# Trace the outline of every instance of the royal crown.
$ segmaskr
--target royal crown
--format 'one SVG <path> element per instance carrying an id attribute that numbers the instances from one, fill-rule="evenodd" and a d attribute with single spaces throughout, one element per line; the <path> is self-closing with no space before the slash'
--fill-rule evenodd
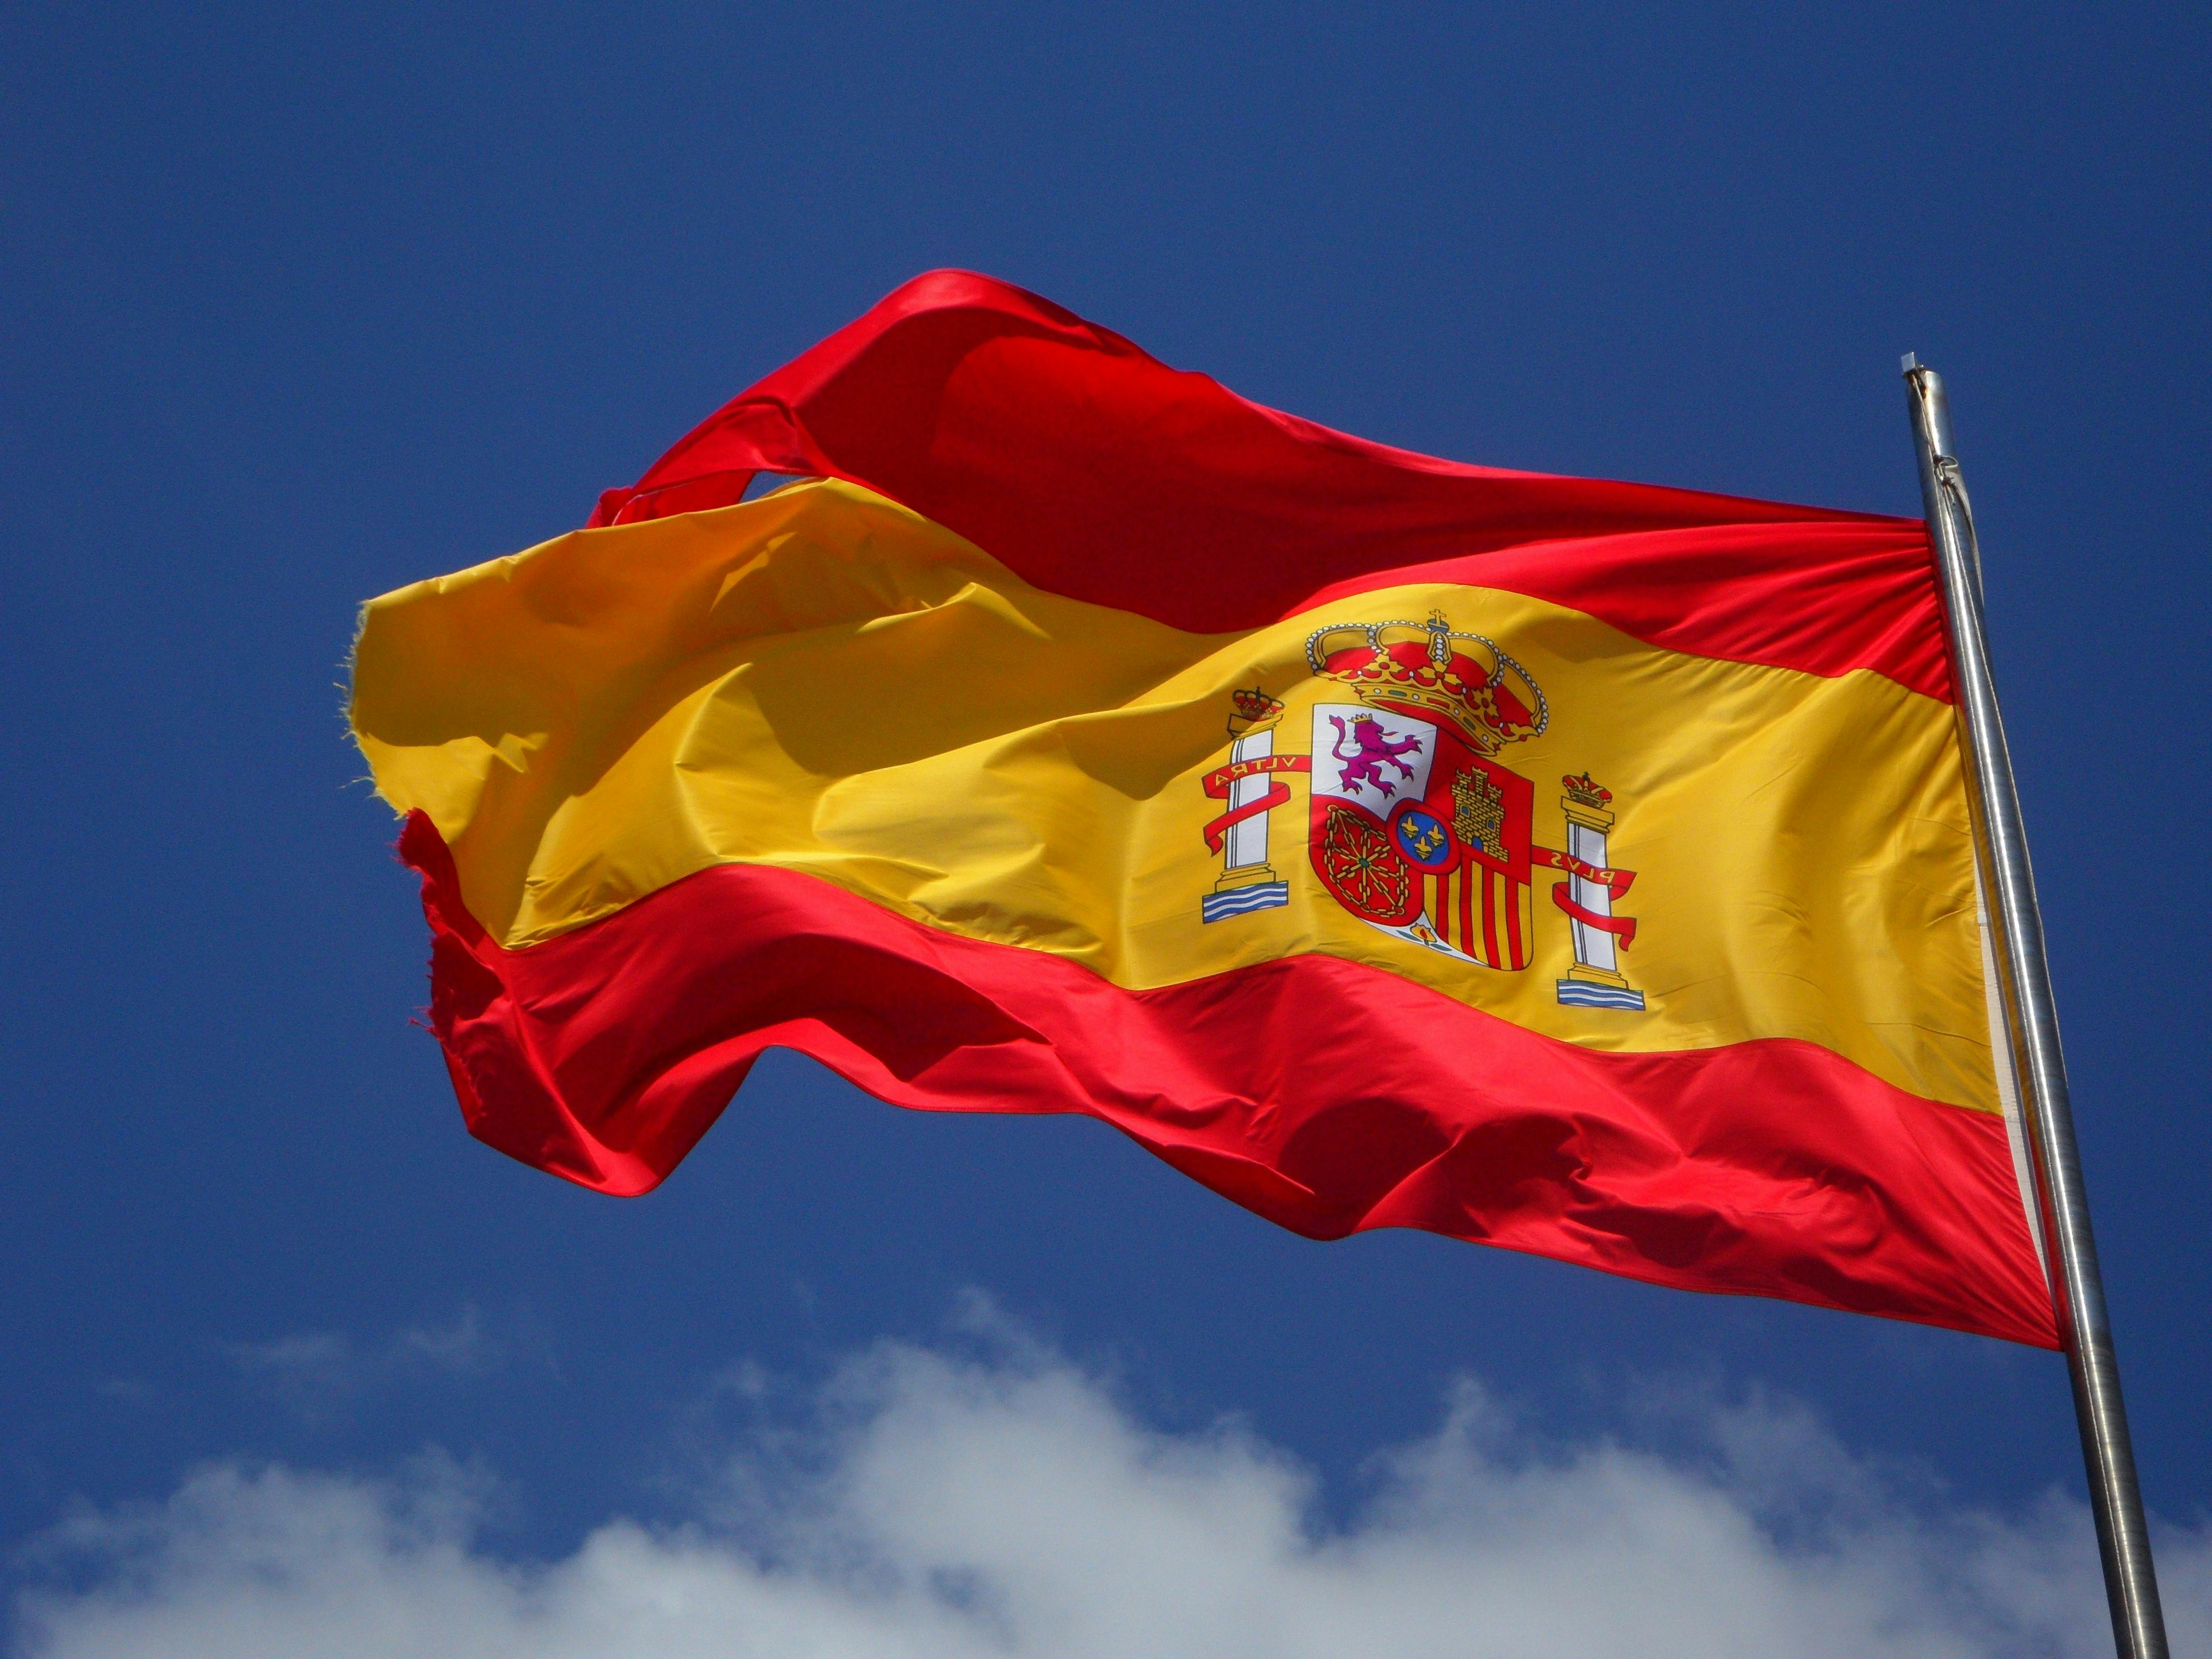
<path id="1" fill-rule="evenodd" d="M 1239 736 L 1254 728 L 1273 725 L 1283 714 L 1285 705 L 1281 701 L 1255 688 L 1234 690 L 1231 693 L 1232 712 L 1229 724 L 1231 736 Z"/>
<path id="2" fill-rule="evenodd" d="M 1404 621 L 1341 624 L 1316 630 L 1307 640 L 1307 656 L 1315 673 L 1343 684 L 1362 701 L 1437 720 L 1456 730 L 1481 756 L 1491 756 L 1508 744 L 1542 733 L 1548 723 L 1548 708 L 1542 693 L 1525 668 L 1486 636 L 1453 631 L 1441 613 L 1432 611 L 1425 624 Z M 1459 641 L 1480 650 L 1460 651 Z"/>
<path id="3" fill-rule="evenodd" d="M 1569 799 L 1584 806 L 1601 810 L 1608 806 L 1613 799 L 1612 793 L 1596 783 L 1586 771 L 1583 774 L 1563 776 L 1562 782 Z"/>

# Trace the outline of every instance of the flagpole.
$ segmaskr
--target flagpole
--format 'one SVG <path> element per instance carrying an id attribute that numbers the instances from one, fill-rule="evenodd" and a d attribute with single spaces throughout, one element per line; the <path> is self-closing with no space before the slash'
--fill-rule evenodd
<path id="1" fill-rule="evenodd" d="M 2118 1651 L 2122 1659 L 2167 1659 L 2168 1650 L 2077 1151 L 2045 944 L 2019 802 L 1987 654 L 1980 562 L 1971 511 L 1954 446 L 1941 377 L 1908 355 L 1903 359 L 1926 515 L 1942 586 L 1978 855 L 1990 915 L 2008 1036 L 2030 1135 L 2048 1272 L 2064 1340 Z"/>

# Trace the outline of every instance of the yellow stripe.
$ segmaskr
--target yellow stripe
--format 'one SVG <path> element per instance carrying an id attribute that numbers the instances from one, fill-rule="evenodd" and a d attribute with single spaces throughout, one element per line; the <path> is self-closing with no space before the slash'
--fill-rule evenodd
<path id="1" fill-rule="evenodd" d="M 356 649 L 354 726 L 386 800 L 428 811 L 453 848 L 470 911 L 511 947 L 542 942 L 718 862 L 750 861 L 807 872 L 932 926 L 1072 957 L 1126 988 L 1158 987 L 1307 951 L 1373 964 L 1528 1027 L 1593 1048 L 1649 1053 L 1787 1036 L 1820 1043 L 1909 1091 L 1995 1111 L 1967 817 L 1950 708 L 1868 672 L 1833 678 L 1702 659 L 1644 645 L 1575 610 L 1492 589 L 1417 585 L 1368 593 L 1244 635 L 1197 635 L 1031 588 L 960 538 L 863 489 L 830 482 L 725 509 L 574 535 L 371 602 Z M 1321 623 L 1425 617 L 1431 608 L 1506 647 L 1549 696 L 1549 729 L 1497 757 L 1535 783 L 1535 841 L 1566 848 L 1560 776 L 1588 770 L 1614 792 L 1609 862 L 1638 873 L 1619 909 L 1639 925 L 1620 966 L 1648 1002 L 1639 1015 L 1561 1006 L 1554 987 L 1573 965 L 1567 920 L 1549 901 L 1556 872 L 1537 871 L 1530 968 L 1517 973 L 1478 968 L 1383 933 L 1337 905 L 1306 863 L 1307 780 L 1271 818 L 1269 860 L 1291 891 L 1285 906 L 1206 926 L 1198 904 L 1222 873 L 1201 828 L 1223 810 L 1200 781 L 1227 759 L 1229 693 L 1256 685 L 1286 702 L 1278 751 L 1304 752 L 1314 702 L 1347 701 L 1344 687 L 1310 677 L 1304 642 Z"/>

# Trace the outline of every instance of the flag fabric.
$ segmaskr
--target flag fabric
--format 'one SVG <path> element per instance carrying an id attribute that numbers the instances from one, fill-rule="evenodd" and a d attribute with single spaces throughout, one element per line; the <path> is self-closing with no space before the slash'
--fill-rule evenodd
<path id="1" fill-rule="evenodd" d="M 1016 288 L 951 271 L 922 277 L 726 405 L 572 534 L 368 604 L 356 648 L 353 726 L 422 883 L 433 940 L 431 1018 L 471 1130 L 495 1148 L 592 1188 L 635 1194 L 668 1175 L 770 1046 L 806 1053 L 885 1101 L 924 1109 L 1094 1115 L 1239 1205 L 1314 1238 L 1413 1226 L 1686 1288 L 1780 1297 L 2056 1346 L 2006 1055 L 1992 1041 L 1991 976 L 1936 575 L 1921 522 L 1459 465 L 1377 446 L 1258 406 Z"/>

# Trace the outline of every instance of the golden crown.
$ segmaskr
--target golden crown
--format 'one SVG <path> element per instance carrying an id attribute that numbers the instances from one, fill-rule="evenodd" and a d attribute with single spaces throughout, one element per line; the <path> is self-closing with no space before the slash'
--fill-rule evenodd
<path id="1" fill-rule="evenodd" d="M 1613 799 L 1612 792 L 1597 784 L 1586 770 L 1581 774 L 1563 776 L 1562 782 L 1569 798 L 1579 804 L 1595 809 L 1602 809 L 1609 805 Z"/>
<path id="2" fill-rule="evenodd" d="M 1316 630 L 1307 640 L 1307 657 L 1315 674 L 1342 683 L 1364 702 L 1442 720 L 1461 733 L 1480 756 L 1491 756 L 1506 744 L 1540 734 L 1548 725 L 1548 708 L 1543 694 L 1526 669 L 1486 636 L 1453 631 L 1440 612 L 1431 612 L 1425 624 L 1404 621 L 1340 624 Z M 1456 648 L 1459 641 L 1480 649 L 1472 653 Z"/>
<path id="3" fill-rule="evenodd" d="M 1241 736 L 1247 731 L 1274 725 L 1284 711 L 1285 706 L 1281 701 L 1256 688 L 1235 690 L 1231 693 L 1232 712 L 1228 726 L 1232 736 Z"/>

